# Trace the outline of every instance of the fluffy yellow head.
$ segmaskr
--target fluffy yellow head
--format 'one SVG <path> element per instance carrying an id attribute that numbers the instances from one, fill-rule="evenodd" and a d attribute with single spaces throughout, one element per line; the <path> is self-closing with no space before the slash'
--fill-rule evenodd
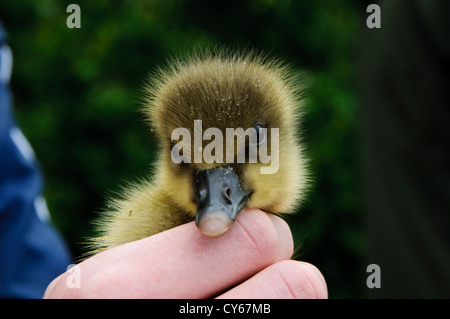
<path id="1" fill-rule="evenodd" d="M 196 211 L 195 176 L 198 171 L 223 166 L 232 167 L 236 173 L 242 187 L 249 195 L 247 206 L 277 213 L 288 213 L 304 194 L 306 183 L 305 162 L 302 155 L 298 134 L 299 107 L 298 88 L 293 83 L 287 67 L 276 61 L 272 61 L 253 54 L 244 55 L 220 53 L 211 53 L 193 56 L 185 60 L 173 62 L 165 69 L 154 75 L 146 88 L 148 94 L 144 109 L 160 141 L 161 147 L 158 176 L 166 192 L 176 203 L 194 216 Z M 235 138 L 230 133 L 229 128 L 255 129 L 258 138 L 253 142 L 248 135 Z M 250 162 L 248 154 L 252 144 L 257 144 L 256 161 Z M 207 134 L 210 128 L 218 129 L 222 134 L 222 139 Z M 260 153 L 262 144 L 266 146 L 269 161 L 263 159 Z M 173 158 L 174 154 L 182 154 L 183 162 L 177 163 Z M 184 136 L 174 134 L 178 128 L 183 128 Z M 244 162 L 237 160 L 242 152 L 246 152 Z M 205 153 L 213 156 L 214 161 L 208 160 Z M 234 145 L 226 144 L 234 140 Z"/>

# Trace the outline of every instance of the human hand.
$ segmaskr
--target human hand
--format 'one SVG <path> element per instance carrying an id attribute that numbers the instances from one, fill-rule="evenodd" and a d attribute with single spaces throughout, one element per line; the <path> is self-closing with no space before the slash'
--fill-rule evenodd
<path id="1" fill-rule="evenodd" d="M 116 247 L 96 255 L 79 264 L 80 288 L 69 288 L 67 284 L 69 271 L 56 278 L 48 287 L 43 298 L 244 298 L 327 298 L 327 289 L 325 281 L 319 270 L 311 264 L 290 260 L 293 250 L 293 241 L 289 227 L 281 218 L 253 209 L 245 209 L 239 213 L 231 229 L 225 234 L 217 238 L 208 238 L 201 234 L 192 222 L 169 230 L 150 237 Z"/>

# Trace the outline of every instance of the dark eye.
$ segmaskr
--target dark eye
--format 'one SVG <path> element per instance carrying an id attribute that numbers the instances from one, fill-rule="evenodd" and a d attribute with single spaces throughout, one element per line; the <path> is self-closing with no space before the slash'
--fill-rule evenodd
<path id="1" fill-rule="evenodd" d="M 267 129 L 261 125 L 259 124 L 257 124 L 254 128 L 256 131 L 257 141 L 256 145 L 260 145 L 266 142 Z"/>

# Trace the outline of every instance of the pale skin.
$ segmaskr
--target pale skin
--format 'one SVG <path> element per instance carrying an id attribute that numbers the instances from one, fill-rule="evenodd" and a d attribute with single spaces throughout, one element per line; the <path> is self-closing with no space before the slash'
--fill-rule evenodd
<path id="1" fill-rule="evenodd" d="M 172 229 L 153 236 L 116 247 L 96 255 L 80 263 L 80 288 L 68 288 L 67 279 L 70 273 L 65 273 L 55 279 L 47 288 L 43 298 L 228 298 L 327 298 L 327 287 L 323 276 L 316 267 L 308 263 L 290 260 L 293 252 L 293 241 L 289 227 L 281 218 L 255 209 L 243 209 L 228 232 L 217 238 L 207 238 L 198 230 L 193 222 Z"/>

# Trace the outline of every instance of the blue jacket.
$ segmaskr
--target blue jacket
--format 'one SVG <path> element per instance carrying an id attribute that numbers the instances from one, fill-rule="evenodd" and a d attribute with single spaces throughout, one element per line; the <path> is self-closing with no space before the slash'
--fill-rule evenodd
<path id="1" fill-rule="evenodd" d="M 32 149 L 14 121 L 11 108 L 12 103 L 9 88 L 9 77 L 11 73 L 12 63 L 11 52 L 5 41 L 5 34 L 0 24 L 0 298 L 41 298 L 48 284 L 56 277 L 65 271 L 71 262 L 71 257 L 67 247 L 60 236 L 49 222 L 49 215 L 45 201 L 41 194 L 42 188 L 42 177 Z"/>

